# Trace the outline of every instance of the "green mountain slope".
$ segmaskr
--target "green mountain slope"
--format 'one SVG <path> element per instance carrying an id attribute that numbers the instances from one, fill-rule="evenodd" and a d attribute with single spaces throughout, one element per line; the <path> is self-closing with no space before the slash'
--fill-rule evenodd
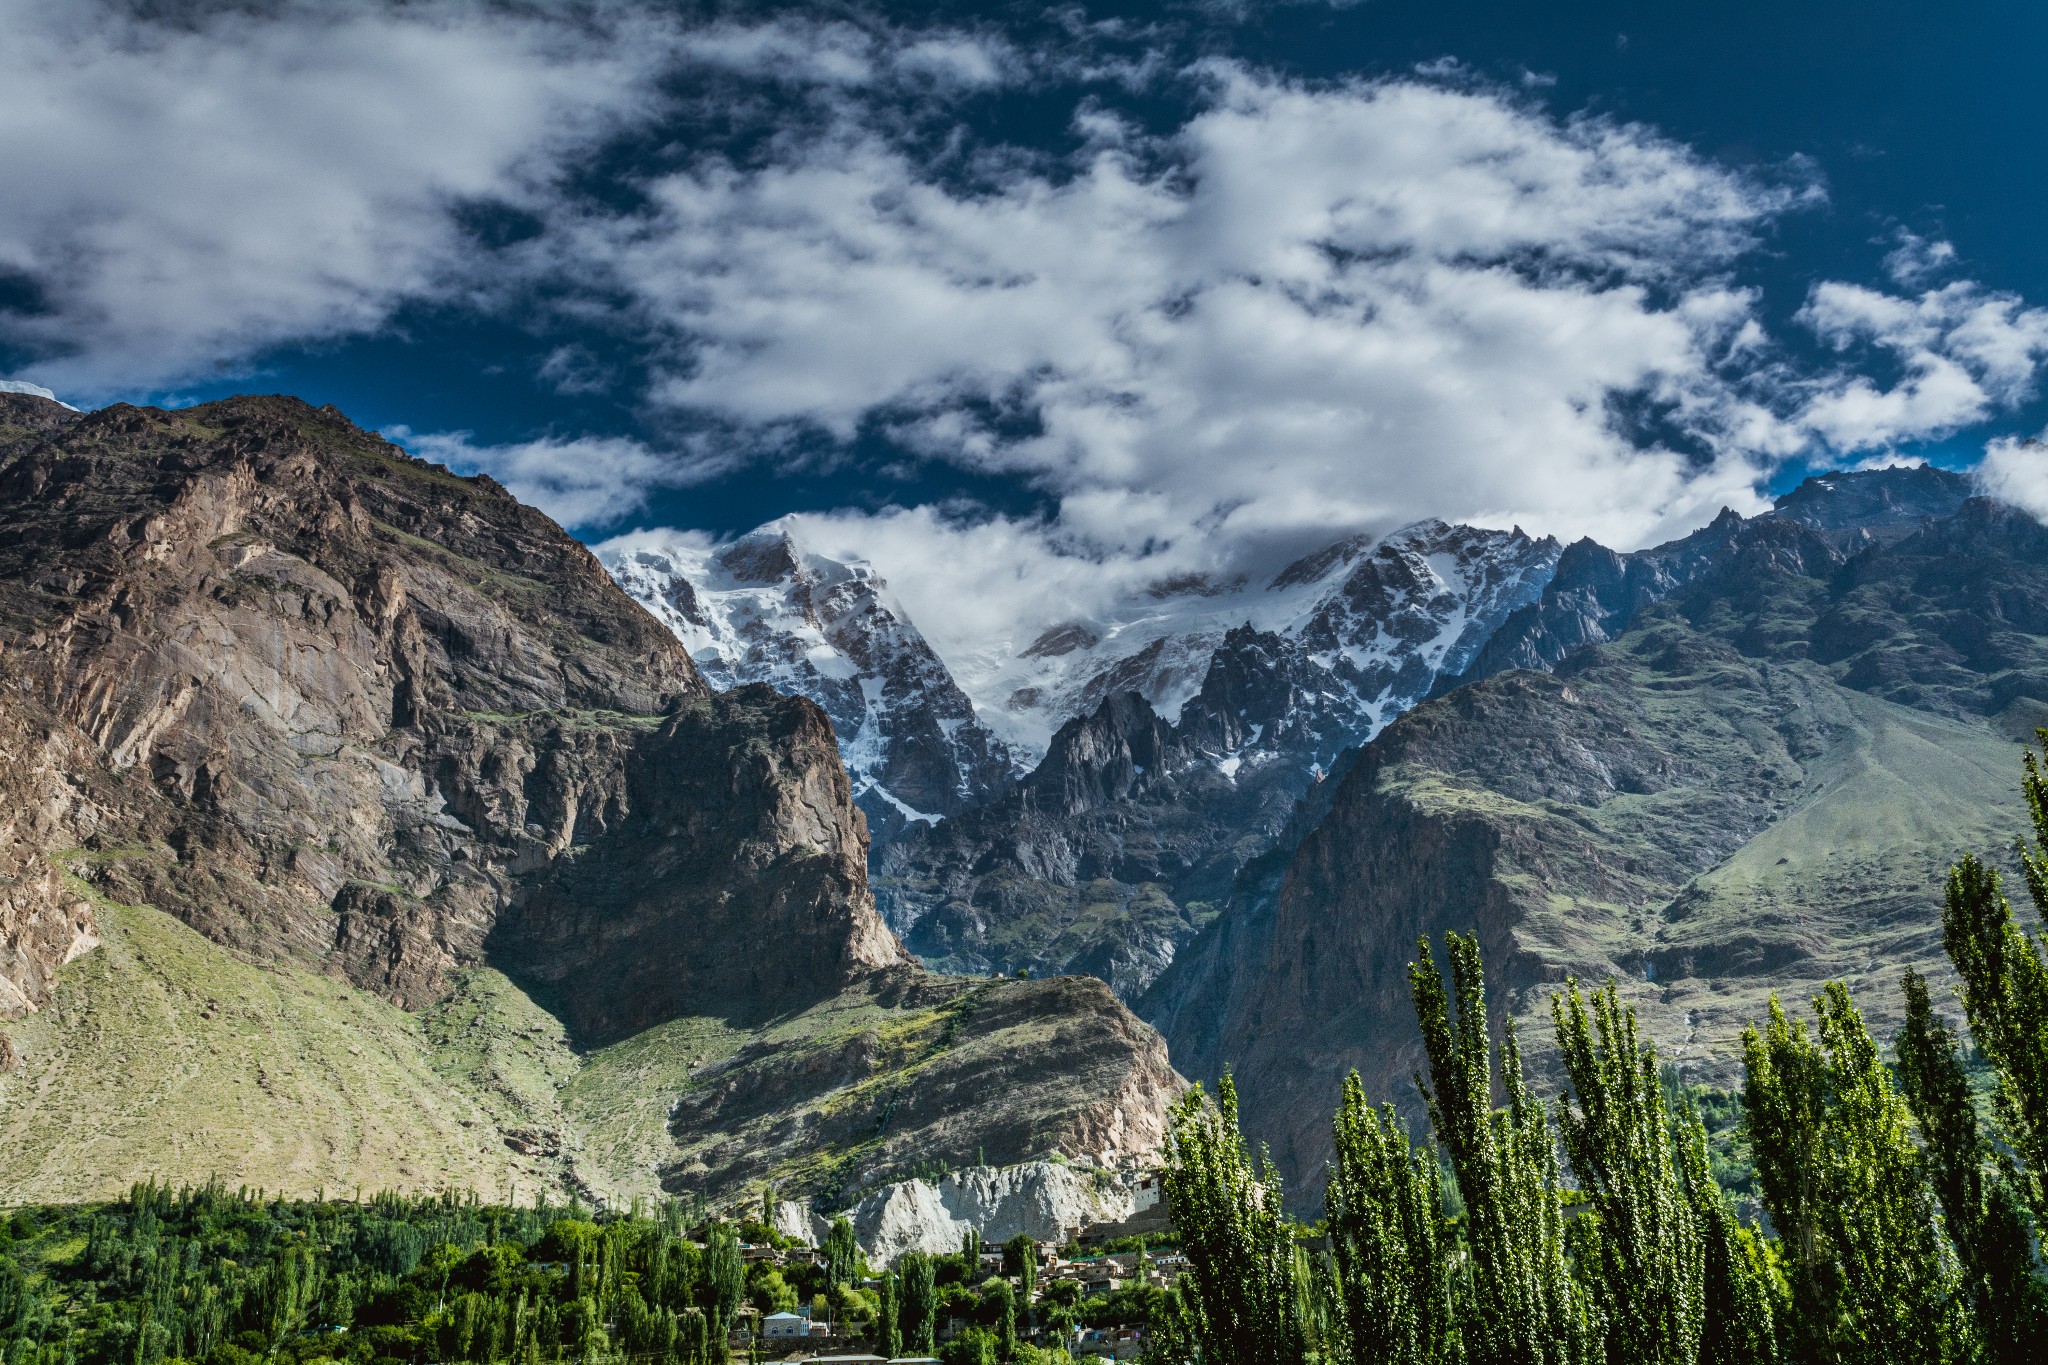
<path id="1" fill-rule="evenodd" d="M 117 1197 L 137 1181 L 202 1182 L 211 1177 L 298 1197 L 360 1190 L 463 1191 L 507 1201 L 570 1188 L 617 1204 L 663 1191 L 720 1195 L 770 1182 L 788 1195 L 834 1197 L 914 1170 L 1018 1152 L 1116 1154 L 1157 1144 L 1148 1114 L 1178 1089 L 1157 1036 L 1124 1013 L 1131 1039 L 1099 1032 L 1097 1020 L 1121 1015 L 1105 985 L 1088 978 L 1025 983 L 933 977 L 906 968 L 750 1033 L 709 1018 L 682 1018 L 596 1051 L 574 1052 L 562 1024 L 495 969 L 471 969 L 428 1011 L 413 1015 L 340 979 L 288 965 L 254 966 L 158 910 L 100 901 L 101 946 L 59 970 L 51 1003 L 11 1027 L 21 1061 L 0 1079 L 0 1186 L 11 1199 L 58 1201 Z M 1153 1064 L 1132 1074 L 1127 1047 Z"/>
<path id="2" fill-rule="evenodd" d="M 12 1026 L 22 1062 L 0 1080 L 0 1183 L 11 1199 L 72 1200 L 113 1197 L 140 1179 L 190 1183 L 214 1176 L 283 1193 L 312 1194 L 345 1172 L 364 1189 L 473 1189 L 484 1194 L 523 1195 L 560 1185 L 555 1173 L 508 1150 L 475 1091 L 448 1081 L 422 1019 L 345 982 L 290 966 L 268 969 L 250 965 L 161 911 L 101 903 L 101 947 L 61 969 L 51 1004 Z"/>

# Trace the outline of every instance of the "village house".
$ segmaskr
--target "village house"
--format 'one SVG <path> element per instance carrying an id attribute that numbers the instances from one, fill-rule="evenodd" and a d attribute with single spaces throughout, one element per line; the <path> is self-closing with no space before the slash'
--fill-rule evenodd
<path id="1" fill-rule="evenodd" d="M 761 1336 L 768 1340 L 778 1340 L 809 1337 L 811 1325 L 809 1320 L 793 1312 L 777 1312 L 762 1319 Z"/>

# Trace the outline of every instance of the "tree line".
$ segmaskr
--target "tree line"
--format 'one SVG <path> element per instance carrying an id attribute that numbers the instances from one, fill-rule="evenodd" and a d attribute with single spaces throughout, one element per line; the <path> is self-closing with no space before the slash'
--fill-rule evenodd
<path id="1" fill-rule="evenodd" d="M 1574 981 L 1550 1001 L 1565 1091 L 1548 1106 L 1529 1092 L 1513 1018 L 1490 1018 L 1477 939 L 1450 933 L 1441 969 L 1425 939 L 1408 975 L 1428 1066 L 1417 1078 L 1427 1130 L 1415 1136 L 1391 1103 L 1373 1107 L 1355 1071 L 1341 1089 L 1320 1237 L 1290 1221 L 1269 1159 L 1248 1149 L 1227 1075 L 1212 1100 L 1197 1086 L 1175 1109 L 1163 1185 L 1191 1267 L 1168 1297 L 1151 1349 L 1159 1360 L 1215 1365 L 1966 1365 L 2048 1360 L 2048 1288 L 2038 1240 L 2048 1217 L 2048 956 L 2019 926 L 1997 871 L 1967 855 L 1948 876 L 1942 926 L 1970 1039 L 1995 1082 L 1986 1115 L 1974 1098 L 1964 1049 L 1917 973 L 1904 973 L 1905 1019 L 1889 1066 L 1844 985 L 1826 984 L 1808 1022 L 1771 1000 L 1767 1019 L 1745 1031 L 1741 1124 L 1751 1149 L 1763 1219 L 1744 1223 L 1714 1175 L 1702 1118 L 1689 1103 L 1671 1104 L 1655 1053 L 1612 982 L 1587 996 Z M 2021 782 L 2033 833 L 2014 850 L 2032 904 L 2048 915 L 2048 777 L 2030 752 Z"/>
<path id="2" fill-rule="evenodd" d="M 892 1271 L 870 1268 L 845 1217 L 834 1221 L 816 1256 L 785 1262 L 744 1256 L 745 1245 L 795 1246 L 759 1217 L 731 1223 L 667 1202 L 650 1212 L 495 1206 L 449 1197 L 378 1196 L 366 1202 L 273 1199 L 216 1185 L 176 1190 L 142 1183 L 124 1200 L 98 1205 L 21 1208 L 0 1216 L 0 1365 L 499 1365 L 714 1365 L 762 1353 L 784 1354 L 797 1343 L 754 1341 L 746 1317 L 802 1308 L 878 1355 L 941 1355 L 946 1365 L 1074 1365 L 1061 1345 L 1074 1325 L 1150 1322 L 1163 1296 L 1149 1285 L 1087 1300 L 1072 1282 L 1037 1288 L 1038 1246 L 1023 1235 L 1002 1246 L 1003 1271 L 986 1273 L 977 1234 L 953 1254 L 906 1253 Z M 1031 1344 L 1038 1328 L 1050 1345 Z"/>

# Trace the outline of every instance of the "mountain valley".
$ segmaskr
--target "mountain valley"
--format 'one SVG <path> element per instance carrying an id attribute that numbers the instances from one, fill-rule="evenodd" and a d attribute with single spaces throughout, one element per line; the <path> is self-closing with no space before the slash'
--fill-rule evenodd
<path id="1" fill-rule="evenodd" d="M 1532 1067 L 1546 1073 L 1549 995 L 1569 979 L 1619 981 L 1663 1057 L 1693 1082 L 1726 1086 L 1740 1078 L 1739 1029 L 1763 1016 L 1770 993 L 1798 1002 L 1829 980 L 1848 981 L 1880 1037 L 1898 1027 L 1898 972 L 1913 966 L 1943 990 L 1954 977 L 1941 949 L 1941 879 L 1961 852 L 1997 853 L 2024 823 L 2016 789 L 2022 745 L 2048 716 L 2048 532 L 2024 513 L 1975 499 L 1907 534 L 1845 554 L 1837 537 L 1787 518 L 1760 517 L 1730 528 L 1714 563 L 1607 640 L 1568 655 L 1549 672 L 1505 671 L 1416 707 L 1368 745 L 1281 870 L 1249 888 L 1185 950 L 1139 1004 L 1168 1036 L 1177 1066 L 1198 1077 L 1231 1069 L 1284 1170 L 1301 1179 L 1328 1156 L 1327 1099 L 1346 1070 L 1361 1068 L 1371 1094 L 1412 1104 L 1420 1055 L 1405 976 L 1418 936 L 1476 930 L 1485 949 L 1491 988 L 1523 1023 Z"/>
<path id="2" fill-rule="evenodd" d="M 1946 981 L 1934 908 L 1947 862 L 2010 836 L 2018 747 L 2048 714 L 2048 529 L 1938 470 L 1879 470 L 1810 479 L 1769 510 L 1636 553 L 1432 523 L 1318 550 L 1259 588 L 1189 596 L 1180 623 L 1121 653 L 1078 625 L 1062 682 L 1068 713 L 1043 737 L 964 684 L 870 567 L 818 554 L 788 525 L 725 543 L 648 534 L 592 554 L 486 479 L 462 479 L 291 399 L 81 413 L 9 394 L 0 431 L 0 734 L 13 821 L 0 830 L 0 1177 L 48 1198 L 92 1198 L 142 1178 L 215 1172 L 286 1191 L 350 1184 L 737 1198 L 768 1184 L 825 1209 L 939 1165 L 1152 1160 L 1182 1078 L 1236 1073 L 1254 1128 L 1293 1178 L 1320 1168 L 1337 1079 L 1358 1066 L 1374 1094 L 1408 1103 L 1417 1054 L 1404 974 L 1419 935 L 1475 927 L 1502 1000 L 1529 1025 L 1565 979 L 1618 979 L 1667 1059 L 1706 1085 L 1735 1078 L 1735 1035 L 1765 1004 L 1845 978 L 1887 1029 L 1902 965 Z"/>

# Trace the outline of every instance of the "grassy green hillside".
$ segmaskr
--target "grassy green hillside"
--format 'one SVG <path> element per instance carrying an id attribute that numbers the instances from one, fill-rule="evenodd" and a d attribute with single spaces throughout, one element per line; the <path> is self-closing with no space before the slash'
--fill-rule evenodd
<path id="1" fill-rule="evenodd" d="M 139 1179 L 181 1184 L 211 1178 L 301 1197 L 361 1190 L 465 1190 L 499 1201 L 570 1187 L 615 1203 L 663 1190 L 733 1195 L 770 1181 L 790 1195 L 846 1192 L 850 1182 L 976 1159 L 1102 1149 L 1131 1141 L 1124 1114 L 1143 1111 L 1130 1090 L 1171 1078 L 1157 1037 L 1118 1038 L 1114 998 L 1095 980 L 1008 982 L 930 976 L 905 968 L 752 1032 L 707 1017 L 676 1020 L 596 1051 L 573 1052 L 561 1023 L 498 971 L 471 969 L 431 1008 L 414 1016 L 335 977 L 246 962 L 162 912 L 98 900 L 103 945 L 63 968 L 52 1004 L 9 1027 L 20 1065 L 0 1078 L 0 1186 L 10 1200 L 65 1201 L 118 1197 Z M 1133 1047 L 1154 1066 L 1131 1071 Z"/>
<path id="2" fill-rule="evenodd" d="M 163 912 L 102 902 L 98 907 L 103 946 L 65 967 L 51 1005 L 10 1026 L 21 1064 L 0 1080 L 0 1184 L 14 1199 L 71 1200 L 112 1197 L 146 1177 L 184 1183 L 216 1174 L 274 1191 L 311 1195 L 348 1170 L 365 1189 L 432 1190 L 453 1186 L 489 1195 L 524 1194 L 555 1183 L 551 1169 L 507 1150 L 492 1120 L 488 1098 L 467 1085 L 449 1085 L 424 1021 L 341 981 L 291 967 L 270 970 L 247 964 Z"/>
<path id="3" fill-rule="evenodd" d="M 1814 790 L 1780 820 L 1688 887 L 1671 906 L 1650 958 L 1653 974 L 1671 985 L 1659 998 L 1688 1018 L 1688 1031 L 1708 1040 L 1715 1071 L 1732 1070 L 1740 1023 L 1758 1018 L 1771 989 L 1804 996 L 1817 976 L 1847 981 L 1880 1026 L 1897 1018 L 1900 968 L 1909 962 L 1933 977 L 1944 991 L 1951 976 L 1941 945 L 1937 910 L 1947 867 L 1964 850 L 1995 854 L 2022 828 L 2025 817 L 2017 792 L 2021 747 L 1997 726 L 1940 718 L 1851 693 L 1843 699 L 1849 714 L 1815 769 Z M 1716 977 L 1712 990 L 1698 979 Z"/>

